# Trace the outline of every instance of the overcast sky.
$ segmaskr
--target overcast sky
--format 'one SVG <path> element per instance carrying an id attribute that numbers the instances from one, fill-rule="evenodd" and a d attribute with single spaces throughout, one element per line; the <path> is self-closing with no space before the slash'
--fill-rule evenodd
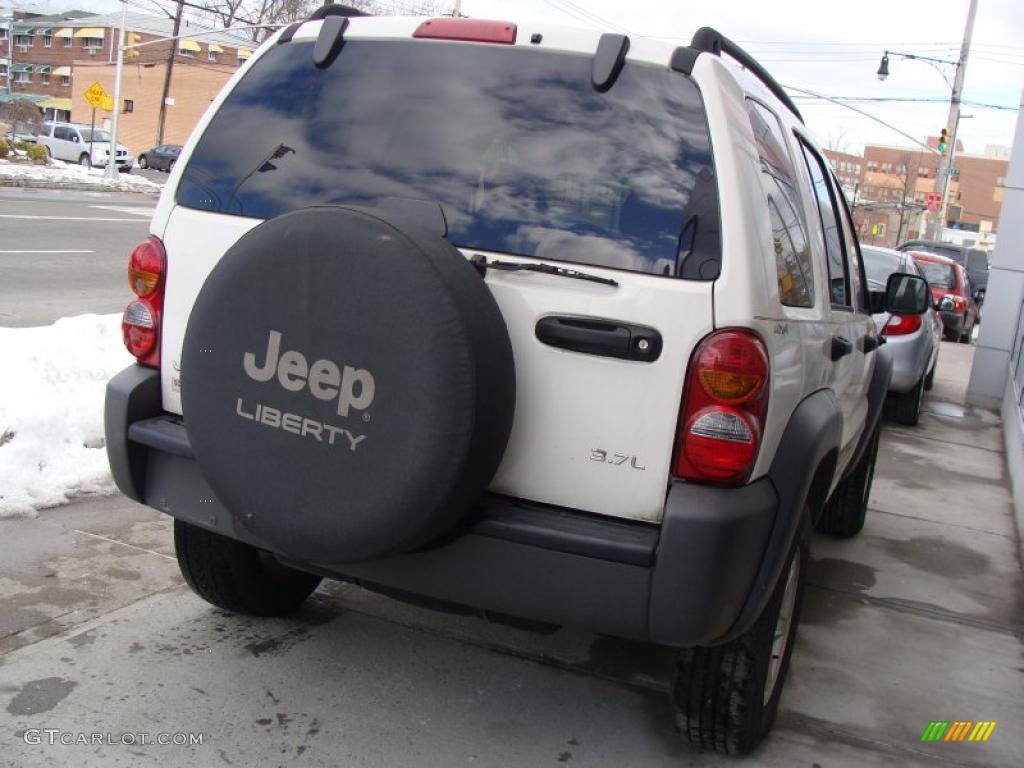
<path id="1" fill-rule="evenodd" d="M 744 46 L 782 83 L 832 96 L 931 99 L 935 102 L 864 102 L 853 104 L 922 141 L 945 125 L 951 90 L 939 72 L 927 63 L 890 56 L 890 77 L 882 84 L 875 73 L 885 49 L 957 61 L 970 0 L 861 0 L 845 3 L 816 0 L 719 0 L 715 3 L 680 0 L 463 0 L 463 12 L 471 16 L 518 21 L 533 19 L 619 31 L 637 35 L 666 36 L 688 42 L 696 28 L 710 25 Z M 964 101 L 1012 108 L 1008 110 L 964 104 L 961 114 L 974 116 L 961 121 L 959 136 L 968 152 L 983 153 L 986 144 L 1010 145 L 1024 82 L 1024 0 L 979 0 L 963 96 Z M 866 142 L 910 146 L 908 139 L 841 106 L 801 98 L 797 100 L 806 120 L 824 144 L 845 144 L 847 149 L 859 153 Z M 120 8 L 118 0 L 41 1 L 52 10 L 74 7 L 107 11 Z M 955 67 L 938 65 L 951 82 Z M 149 3 L 155 0 L 132 0 L 134 10 Z"/>

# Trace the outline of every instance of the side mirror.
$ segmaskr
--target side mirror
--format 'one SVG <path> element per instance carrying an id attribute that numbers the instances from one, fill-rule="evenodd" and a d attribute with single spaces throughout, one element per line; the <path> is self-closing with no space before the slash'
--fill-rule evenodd
<path id="1" fill-rule="evenodd" d="M 980 288 L 975 291 L 974 296 L 975 301 L 980 304 L 984 301 L 986 294 L 986 288 Z"/>
<path id="2" fill-rule="evenodd" d="M 73 134 L 72 137 L 72 141 L 75 143 L 79 143 L 79 137 L 77 134 Z"/>
<path id="3" fill-rule="evenodd" d="M 928 283 L 920 276 L 903 273 L 895 273 L 889 276 L 885 296 L 885 310 L 891 313 L 905 315 L 921 315 L 932 305 Z"/>

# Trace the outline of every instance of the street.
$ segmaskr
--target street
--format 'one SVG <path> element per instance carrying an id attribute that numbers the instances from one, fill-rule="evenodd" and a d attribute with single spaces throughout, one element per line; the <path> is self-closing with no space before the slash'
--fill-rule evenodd
<path id="1" fill-rule="evenodd" d="M 83 499 L 24 518 L 0 519 L 0 766 L 365 765 L 369 766 L 534 765 L 626 766 L 734 765 L 737 761 L 686 747 L 675 735 L 665 692 L 670 681 L 672 650 L 562 628 L 549 635 L 415 607 L 345 584 L 326 581 L 295 617 L 263 620 L 226 614 L 199 600 L 183 583 L 174 559 L 171 518 L 117 495 Z M 974 346 L 943 342 L 934 391 L 927 393 L 921 423 L 916 429 L 886 425 L 865 530 L 852 541 L 816 536 L 797 645 L 776 728 L 746 764 L 778 766 L 942 765 L 1017 766 L 1024 761 L 1021 643 L 1024 594 L 998 415 L 963 405 Z M 120 312 L 129 297 L 124 275 L 129 250 L 144 237 L 153 197 L 4 189 L 0 193 L 0 326 L 29 326 L 84 312 Z M 992 738 L 985 744 L 921 743 L 921 733 L 935 720 L 997 720 Z M 63 734 L 133 734 L 131 743 L 47 743 L 44 729 Z M 201 743 L 156 745 L 159 734 L 200 735 Z"/>
<path id="2" fill-rule="evenodd" d="M 50 324 L 61 317 L 89 312 L 100 313 L 122 312 L 131 295 L 126 278 L 127 260 L 133 248 L 145 239 L 156 196 L 99 192 L 1 188 L 0 193 L 0 325 L 18 327 Z"/>

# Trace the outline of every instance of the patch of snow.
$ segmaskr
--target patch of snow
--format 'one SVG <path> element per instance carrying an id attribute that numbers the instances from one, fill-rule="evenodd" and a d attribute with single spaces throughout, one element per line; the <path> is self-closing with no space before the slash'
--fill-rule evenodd
<path id="1" fill-rule="evenodd" d="M 120 326 L 121 315 L 86 315 L 63 318 L 49 326 L 29 328 L 0 328 L 0 360 L 4 360 L 4 371 L 0 378 L 0 517 L 34 516 L 38 509 L 58 505 L 77 495 L 110 493 L 115 490 L 104 445 L 103 407 L 106 382 L 134 361 L 123 345 Z"/>
<path id="2" fill-rule="evenodd" d="M 0 159 L 0 179 L 20 179 L 58 183 L 73 183 L 94 186 L 98 189 L 111 189 L 119 191 L 131 191 L 154 192 L 161 190 L 161 186 L 139 175 L 119 173 L 116 180 L 107 179 L 103 168 L 89 168 L 52 159 L 49 165 L 44 166 L 12 163 L 6 160 Z"/>

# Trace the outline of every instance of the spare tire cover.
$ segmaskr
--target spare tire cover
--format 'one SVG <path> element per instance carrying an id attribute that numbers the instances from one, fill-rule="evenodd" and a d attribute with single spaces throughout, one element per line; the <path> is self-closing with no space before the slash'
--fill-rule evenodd
<path id="1" fill-rule="evenodd" d="M 492 479 L 507 445 L 515 404 L 515 374 L 511 346 L 502 315 L 480 274 L 451 244 L 434 234 L 359 210 L 329 207 L 304 209 L 264 222 L 238 240 L 207 277 L 188 319 L 182 354 L 181 389 L 184 423 L 202 473 L 236 522 L 274 552 L 311 563 L 354 562 L 421 546 L 439 535 L 464 515 Z"/>

